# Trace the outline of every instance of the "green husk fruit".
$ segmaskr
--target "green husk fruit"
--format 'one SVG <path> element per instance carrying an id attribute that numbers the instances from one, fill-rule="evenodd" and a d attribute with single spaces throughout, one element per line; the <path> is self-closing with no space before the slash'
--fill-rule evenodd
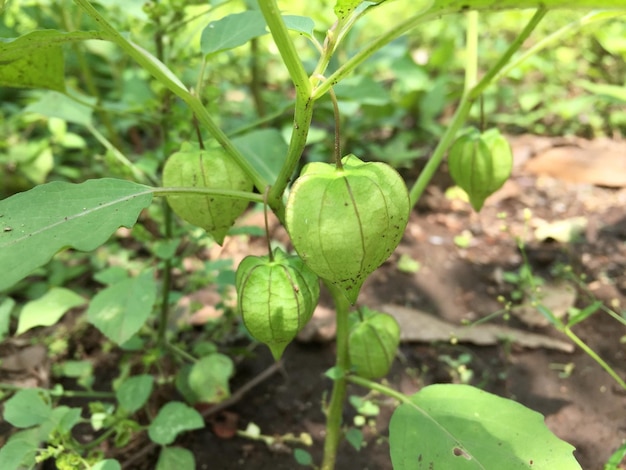
<path id="1" fill-rule="evenodd" d="M 273 260 L 268 256 L 249 256 L 243 259 L 237 270 L 236 285 L 238 296 L 238 306 L 247 330 L 255 339 L 267 345 L 276 360 L 280 358 L 284 350 L 311 318 L 319 297 L 319 279 L 303 262 L 298 256 L 290 256 L 277 248 L 273 253 Z"/>
<path id="2" fill-rule="evenodd" d="M 356 301 L 361 287 L 366 278 L 390 256 L 399 243 L 408 222 L 410 207 L 408 191 L 400 175 L 389 165 L 382 163 L 366 163 L 351 154 L 342 159 L 343 169 L 331 164 L 317 162 L 306 165 L 301 174 L 292 187 L 286 206 L 286 226 L 296 251 L 310 269 L 320 277 L 341 289 L 353 305 Z"/>
<path id="3" fill-rule="evenodd" d="M 388 373 L 396 354 L 400 338 L 400 328 L 394 317 L 388 314 L 363 308 L 360 313 L 356 312 L 351 315 L 351 325 L 348 346 L 351 367 L 357 375 L 369 379 L 375 379 L 383 377 Z"/>
<path id="4" fill-rule="evenodd" d="M 449 150 L 448 157 L 449 172 L 455 183 L 467 193 L 472 206 L 477 212 L 481 209 L 486 199 L 503 185 L 510 176 L 513 164 L 513 158 L 510 146 L 506 138 L 501 135 L 497 129 L 492 129 L 481 134 L 477 130 L 473 129 L 456 140 Z"/>
<path id="5" fill-rule="evenodd" d="M 233 159 L 221 148 L 212 148 L 201 150 L 189 144 L 183 144 L 180 151 L 173 154 L 168 158 L 163 171 L 163 186 L 168 187 L 189 187 L 251 191 L 253 187 L 253 183 L 247 175 Z M 221 245 L 229 229 L 248 206 L 248 201 L 229 197 L 209 195 L 176 195 L 167 197 L 168 202 L 173 211 L 180 217 L 190 223 L 204 229 Z"/>

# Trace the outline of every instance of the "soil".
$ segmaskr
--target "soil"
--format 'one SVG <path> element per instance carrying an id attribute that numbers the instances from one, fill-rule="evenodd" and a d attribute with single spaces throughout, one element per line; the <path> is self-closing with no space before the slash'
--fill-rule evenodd
<path id="1" fill-rule="evenodd" d="M 573 273 L 584 278 L 575 288 L 577 294 L 566 307 L 585 308 L 595 297 L 619 313 L 626 303 L 626 190 L 619 187 L 604 187 L 585 181 L 569 182 L 565 179 L 528 172 L 518 144 L 513 178 L 491 199 L 477 215 L 466 202 L 446 197 L 445 191 L 451 184 L 444 167 L 412 215 L 405 235 L 395 254 L 365 283 L 358 303 L 374 308 L 394 305 L 422 312 L 457 325 L 464 320 L 475 321 L 503 309 L 498 297 L 511 298 L 517 286 L 506 281 L 508 272 L 517 272 L 526 255 L 535 275 L 543 278 L 546 286 L 563 286 L 554 268 L 568 265 Z M 502 341 L 489 345 L 446 341 L 424 342 L 417 335 L 404 343 L 387 380 L 390 386 L 409 395 L 433 383 L 468 383 L 520 403 L 545 415 L 546 424 L 558 437 L 576 446 L 575 456 L 584 470 L 601 470 L 611 454 L 626 441 L 626 392 L 588 355 L 576 346 L 571 353 L 544 347 L 523 347 L 515 341 Z M 310 451 L 316 463 L 321 461 L 324 432 L 323 403 L 330 391 L 331 381 L 323 375 L 334 363 L 332 328 L 324 330 L 324 319 L 319 320 L 319 332 L 291 344 L 284 353 L 284 366 L 219 414 L 212 417 L 205 429 L 184 434 L 176 444 L 193 451 L 199 469 L 232 469 L 283 470 L 300 468 L 292 454 L 295 447 Z M 391 470 L 386 429 L 395 404 L 381 396 L 374 397 L 381 411 L 362 428 L 367 445 L 358 451 L 344 441 L 338 456 L 336 469 Z M 574 332 L 622 377 L 626 377 L 626 328 L 601 310 L 573 328 Z M 540 318 L 510 314 L 493 316 L 491 323 L 572 343 Z M 230 387 L 235 391 L 275 363 L 266 348 L 260 347 L 238 365 Z M 262 442 L 224 432 L 224 428 L 244 430 L 251 422 L 258 426 L 262 434 L 272 436 L 308 433 L 313 441 L 312 447 L 279 442 L 271 447 Z M 142 456 L 123 468 L 153 469 L 159 449 L 140 450 L 148 443 L 144 435 L 131 454 L 117 457 L 129 459 L 137 452 Z M 402 272 L 397 266 L 403 254 L 421 263 L 417 272 Z M 344 416 L 345 425 L 353 426 L 356 410 L 347 405 Z M 366 390 L 350 386 L 349 395 L 365 396 Z M 409 182 L 416 176 L 414 171 L 404 173 Z M 524 240 L 524 254 L 519 248 L 517 236 Z M 578 231 L 578 237 L 571 237 L 571 230 Z M 565 228 L 553 225 L 560 220 Z M 532 151 L 525 158 L 536 157 Z M 570 240 L 561 239 L 564 232 Z"/>

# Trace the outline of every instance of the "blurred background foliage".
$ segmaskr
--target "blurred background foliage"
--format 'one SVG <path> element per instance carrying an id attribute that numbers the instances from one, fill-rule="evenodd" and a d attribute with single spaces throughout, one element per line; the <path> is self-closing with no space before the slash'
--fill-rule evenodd
<path id="1" fill-rule="evenodd" d="M 134 64 L 112 43 L 90 40 L 65 47 L 67 98 L 50 91 L 0 88 L 0 198 L 44 182 L 58 179 L 76 181 L 105 176 L 129 177 L 128 168 L 120 164 L 120 153 L 157 183 L 162 162 L 186 140 L 196 140 L 192 117 L 185 105 Z M 260 129 L 271 130 L 275 151 L 281 151 L 291 132 L 292 92 L 287 73 L 268 34 L 235 49 L 214 54 L 203 55 L 202 34 L 209 23 L 230 14 L 257 7 L 255 1 L 111 0 L 97 4 L 117 27 L 168 65 L 188 87 L 193 87 L 229 135 L 248 139 L 248 145 L 263 144 L 256 136 Z M 382 161 L 408 169 L 429 155 L 441 135 L 462 91 L 464 63 L 464 16 L 453 16 L 425 24 L 383 48 L 335 88 L 341 107 L 344 150 Z M 546 135 L 621 136 L 626 128 L 624 77 L 626 73 L 626 25 L 620 19 L 593 24 L 564 38 L 512 69 L 506 78 L 488 89 L 480 106 L 475 106 L 471 118 L 476 125 L 495 126 L 508 133 L 532 133 Z M 35 29 L 84 30 L 98 29 L 68 0 L 24 0 L 8 2 L 0 19 L 0 35 L 12 39 Z M 388 30 L 416 4 L 408 0 L 389 1 L 361 19 L 341 45 L 328 71 L 331 71 L 382 32 Z M 480 73 L 496 61 L 531 15 L 531 10 L 480 15 Z M 307 160 L 327 160 L 332 153 L 332 107 L 326 98 L 318 103 L 306 155 Z M 279 3 L 285 14 L 311 16 L 319 42 L 334 20 L 331 1 L 318 1 L 314 8 L 307 2 L 284 0 Z M 548 14 L 525 48 L 583 15 L 579 12 L 558 11 Z M 311 72 L 319 54 L 311 41 L 294 33 L 298 51 Z"/>

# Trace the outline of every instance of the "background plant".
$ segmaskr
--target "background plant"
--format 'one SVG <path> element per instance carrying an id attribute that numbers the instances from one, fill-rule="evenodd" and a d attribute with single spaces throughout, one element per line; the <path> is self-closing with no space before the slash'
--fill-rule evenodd
<path id="1" fill-rule="evenodd" d="M 181 195 L 222 196 L 261 202 L 259 194 L 207 188 L 156 188 L 165 158 L 184 140 L 215 140 L 251 178 L 260 194 L 270 185 L 269 204 L 280 220 L 284 215 L 284 192 L 304 153 L 307 160 L 326 160 L 331 153 L 328 136 L 333 108 L 325 95 L 334 84 L 341 111 L 343 148 L 388 161 L 399 167 L 435 151 L 410 194 L 414 205 L 461 127 L 467 120 L 506 126 L 507 89 L 487 87 L 505 70 L 514 77 L 525 77 L 529 61 L 508 63 L 547 12 L 514 19 L 515 25 L 529 23 L 519 36 L 506 39 L 493 57 L 484 57 L 487 73 L 477 81 L 477 47 L 462 49 L 464 21 L 425 23 L 431 18 L 460 11 L 461 2 L 437 2 L 391 29 L 394 3 L 337 2 L 338 23 L 324 39 L 314 27 L 325 30 L 335 18 L 281 17 L 275 2 L 260 2 L 258 11 L 232 2 L 211 7 L 168 2 L 149 4 L 143 9 L 111 7 L 103 15 L 89 2 L 76 0 L 77 7 L 53 3 L 7 4 L 5 13 L 7 37 L 21 37 L 3 44 L 2 54 L 12 65 L 3 70 L 3 84 L 52 89 L 47 92 L 24 92 L 10 101 L 7 112 L 28 102 L 25 117 L 11 118 L 6 125 L 16 142 L 6 143 L 6 174 L 10 174 L 6 195 L 37 185 L 33 190 L 2 200 L 2 265 L 11 267 L 0 276 L 0 287 L 12 296 L 3 301 L 1 310 L 5 333 L 16 300 L 37 299 L 50 307 L 45 316 L 20 314 L 18 331 L 55 323 L 65 312 L 86 302 L 68 290 L 54 289 L 87 272 L 104 269 L 97 280 L 105 286 L 90 302 L 85 317 L 112 341 L 128 351 L 144 350 L 123 368 L 115 392 L 118 407 L 93 404 L 91 426 L 118 437 L 118 444 L 140 426 L 131 415 L 146 405 L 153 386 L 152 374 L 175 381 L 189 402 L 214 402 L 227 397 L 233 361 L 208 340 L 190 354 L 178 347 L 179 337 L 166 329 L 170 307 L 178 293 L 170 291 L 172 270 L 180 266 L 188 227 L 177 227 L 166 204 L 151 205 L 153 196 Z M 16 468 L 23 459 L 30 463 L 53 428 L 58 435 L 38 458 L 52 458 L 70 467 L 116 468 L 114 463 L 72 441 L 70 430 L 81 421 L 76 409 L 51 405 L 56 398 L 73 392 L 21 390 L 6 403 L 4 417 L 16 427 L 29 428 L 13 438 L 0 455 Z M 452 403 L 440 399 L 443 387 L 430 388 L 422 395 L 408 398 L 349 373 L 346 344 L 348 303 L 335 291 L 338 320 L 338 366 L 331 374 L 336 384 L 329 407 L 329 423 L 324 468 L 333 468 L 347 379 L 388 394 L 403 403 L 391 428 L 406 436 L 420 427 L 424 409 L 442 423 L 441 409 L 455 410 L 454 399 L 471 396 L 473 403 L 490 407 L 493 399 L 465 387 L 445 390 Z M 148 248 L 147 270 L 126 259 L 121 270 L 87 258 L 72 269 L 46 262 L 63 247 L 94 251 L 121 225 L 133 228 L 133 237 Z M 183 449 L 169 446 L 179 432 L 203 426 L 201 416 L 186 404 L 171 401 L 155 411 L 147 432 L 154 443 L 163 446 L 159 463 L 165 469 L 173 459 L 192 465 L 193 457 Z M 620 130 L 619 89 L 606 79 L 600 85 L 590 80 L 578 86 L 603 94 L 609 116 L 573 130 L 587 134 Z M 575 109 L 555 109 L 552 114 L 525 114 L 524 127 L 551 125 L 559 133 L 559 120 L 592 108 L 584 99 Z M 609 73 L 620 68 L 619 47 L 598 32 L 603 49 L 613 51 L 597 68 Z M 557 38 L 594 20 L 609 20 L 615 13 L 595 13 L 554 34 Z M 430 54 L 436 58 L 420 66 L 420 55 L 430 53 L 413 46 L 444 37 Z M 270 46 L 266 24 L 282 58 L 255 53 Z M 528 112 L 538 106 L 537 98 L 527 94 L 519 109 Z M 39 268 L 39 283 L 18 283 Z M 312 129 L 313 101 L 323 126 Z M 407 448 L 397 444 L 395 462 L 403 461 Z M 150 36 L 154 52 L 146 52 L 148 42 L 134 41 L 134 37 Z M 35 417 L 24 410 L 23 402 L 37 403 Z M 483 114 L 472 106 L 485 91 Z M 163 357 L 172 362 L 173 376 L 163 369 Z M 36 59 L 22 64 L 20 57 L 26 50 Z M 470 6 L 484 10 L 490 3 L 477 1 Z M 476 26 L 469 26 L 468 39 L 477 36 Z M 87 150 L 95 146 L 101 149 L 95 159 Z M 73 50 L 65 61 L 62 43 Z M 552 90 L 559 99 L 562 88 L 557 82 Z M 109 22 L 118 16 L 125 20 L 114 26 Z M 33 31 L 50 25 L 58 31 Z M 533 415 L 529 427 L 542 425 Z M 419 25 L 416 34 L 401 36 Z M 119 31 L 130 31 L 131 42 Z M 457 458 L 467 453 L 461 444 Z M 493 430 L 503 438 L 506 429 Z M 134 223 L 143 210 L 142 224 Z M 177 433 L 167 426 L 176 421 Z M 87 181 L 76 186 L 67 181 Z"/>

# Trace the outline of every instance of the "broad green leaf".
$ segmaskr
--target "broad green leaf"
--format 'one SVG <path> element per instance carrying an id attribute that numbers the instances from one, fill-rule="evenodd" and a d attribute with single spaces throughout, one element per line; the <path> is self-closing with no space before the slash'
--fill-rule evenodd
<path id="1" fill-rule="evenodd" d="M 28 33 L 13 39 L 0 39 L 0 86 L 35 88 L 42 88 L 65 91 L 64 62 L 62 44 L 69 42 L 91 39 L 103 39 L 104 35 L 99 32 L 80 31 L 68 33 L 52 30 L 41 30 Z"/>
<path id="2" fill-rule="evenodd" d="M 362 2 L 364 0 L 337 0 L 334 7 L 334 11 L 339 20 L 345 20 L 349 14 L 353 12 Z"/>
<path id="3" fill-rule="evenodd" d="M 16 335 L 20 335 L 32 328 L 39 326 L 50 326 L 56 324 L 63 315 L 69 310 L 73 308 L 84 304 L 87 301 L 82 297 L 68 289 L 56 287 L 54 287 L 41 297 L 25 304 L 20 314 Z"/>
<path id="4" fill-rule="evenodd" d="M 542 415 L 514 402 L 466 385 L 443 384 L 425 387 L 421 391 L 410 397 L 410 403 L 403 404 L 396 409 L 390 423 L 390 442 L 393 470 L 413 470 L 423 468 L 476 469 L 537 470 L 573 470 L 581 468 L 572 455 L 574 448 L 552 434 L 546 426 Z"/>
<path id="5" fill-rule="evenodd" d="M 157 415 L 150 425 L 148 431 L 150 439 L 157 444 L 164 445 L 168 445 L 172 443 L 181 432 L 202 428 L 204 425 L 203 417 L 194 409 L 180 402 L 172 401 L 164 405 L 159 411 Z"/>
<path id="6" fill-rule="evenodd" d="M 0 342 L 8 335 L 10 324 L 11 313 L 15 305 L 15 301 L 9 297 L 4 299 L 0 303 Z"/>
<path id="7" fill-rule="evenodd" d="M 141 408 L 147 401 L 152 392 L 154 380 L 152 376 L 147 374 L 143 374 L 141 375 L 133 376 L 126 379 L 119 387 L 116 392 L 116 397 L 121 406 L 130 413 L 133 413 Z"/>
<path id="8" fill-rule="evenodd" d="M 121 470 L 121 466 L 119 462 L 117 460 L 111 459 L 107 459 L 98 462 L 91 466 L 91 470 Z"/>
<path id="9" fill-rule="evenodd" d="M 4 404 L 4 420 L 16 427 L 23 428 L 34 426 L 43 423 L 51 416 L 52 408 L 48 394 L 41 389 L 24 389 L 19 391 Z"/>
<path id="10" fill-rule="evenodd" d="M 268 33 L 265 20 L 260 10 L 250 10 L 241 13 L 231 14 L 220 19 L 209 23 L 204 29 L 201 36 L 201 52 L 206 55 L 214 54 L 241 46 L 254 38 L 262 36 Z M 314 21 L 308 17 L 292 15 L 284 15 L 283 19 L 287 28 L 309 37 L 313 37 Z"/>
<path id="11" fill-rule="evenodd" d="M 161 450 L 156 468 L 156 470 L 168 470 L 172 469 L 181 470 L 195 470 L 195 459 L 193 453 L 186 449 L 178 447 L 165 447 Z"/>
<path id="12" fill-rule="evenodd" d="M 233 144 L 237 147 L 248 161 L 261 175 L 267 181 L 275 181 L 285 160 L 288 148 L 287 144 L 279 131 L 272 129 L 261 129 L 236 137 L 232 139 Z"/>
<path id="13" fill-rule="evenodd" d="M 0 201 L 0 264 L 3 268 L 0 272 L 0 291 L 7 289 L 45 263 L 60 250 L 69 247 L 84 251 L 92 250 L 103 244 L 120 226 L 132 227 L 142 209 L 148 206 L 152 199 L 152 191 L 149 187 L 127 181 L 106 178 L 77 184 L 54 182 L 42 185 Z"/>
<path id="14" fill-rule="evenodd" d="M 131 338 L 144 324 L 151 313 L 156 298 L 157 288 L 152 270 L 148 270 L 134 278 L 128 279 L 107 287 L 94 296 L 87 311 L 87 319 L 107 337 L 118 344 L 122 344 Z"/>
<path id="15" fill-rule="evenodd" d="M 314 21 L 309 17 L 293 15 L 283 15 L 283 19 L 287 28 L 290 30 L 295 31 L 308 37 L 313 37 L 315 25 Z"/>
<path id="16" fill-rule="evenodd" d="M 257 10 L 252 10 L 229 15 L 219 20 L 211 22 L 204 29 L 201 36 L 201 50 L 204 55 L 213 54 L 240 46 L 252 39 L 267 33 L 265 20 L 261 12 Z"/>
<path id="17" fill-rule="evenodd" d="M 39 435 L 39 440 L 44 441 L 49 438 L 52 432 L 56 430 L 62 433 L 69 432 L 74 425 L 81 419 L 81 408 L 72 408 L 65 406 L 58 406 L 53 408 L 49 416 L 36 429 Z"/>
<path id="18" fill-rule="evenodd" d="M 217 403 L 222 401 L 230 396 L 229 385 L 229 379 L 233 375 L 234 369 L 232 361 L 229 357 L 221 354 L 212 354 L 201 358 L 198 362 L 194 363 L 189 374 L 189 386 L 199 401 L 207 403 Z"/>
<path id="19" fill-rule="evenodd" d="M 92 119 L 93 109 L 88 106 L 70 98 L 69 96 L 56 92 L 52 91 L 46 93 L 38 100 L 28 105 L 24 110 L 25 113 L 36 113 L 51 118 L 59 118 L 64 121 L 87 126 L 91 125 Z M 95 99 L 80 96 L 81 100 L 86 100 L 95 105 Z"/>
<path id="20" fill-rule="evenodd" d="M 24 468 L 32 468 L 35 462 L 34 460 L 39 448 L 40 442 L 36 428 L 24 431 L 20 431 L 12 435 L 9 439 L 0 449 L 0 468 L 3 470 L 20 470 Z"/>

